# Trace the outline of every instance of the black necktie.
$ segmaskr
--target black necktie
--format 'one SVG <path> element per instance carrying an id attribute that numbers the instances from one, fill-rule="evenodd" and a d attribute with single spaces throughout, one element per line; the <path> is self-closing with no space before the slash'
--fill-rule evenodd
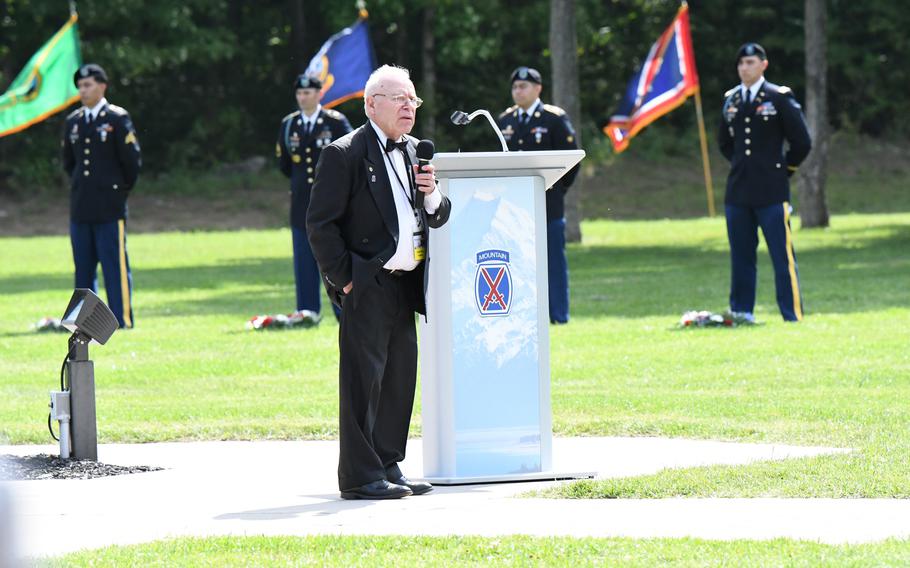
<path id="1" fill-rule="evenodd" d="M 520 122 L 522 126 L 527 126 L 529 122 L 530 117 L 528 113 L 521 113 L 520 118 Z"/>
<path id="2" fill-rule="evenodd" d="M 751 89 L 747 89 L 746 92 L 746 105 L 747 107 L 751 105 L 751 100 L 752 96 Z"/>
<path id="3" fill-rule="evenodd" d="M 401 150 L 404 155 L 407 156 L 406 147 L 407 149 L 407 140 L 399 142 L 394 142 L 390 139 L 387 139 L 385 147 L 385 152 L 390 152 L 397 148 L 397 149 Z"/>

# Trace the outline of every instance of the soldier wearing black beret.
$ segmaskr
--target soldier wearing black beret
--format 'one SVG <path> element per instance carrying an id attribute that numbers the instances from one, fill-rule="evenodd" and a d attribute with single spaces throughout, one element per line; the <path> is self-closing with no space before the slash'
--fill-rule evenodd
<path id="1" fill-rule="evenodd" d="M 540 96 L 542 89 L 542 78 L 538 70 L 522 66 L 514 70 L 511 76 L 511 94 L 515 104 L 499 115 L 498 124 L 511 151 L 569 150 L 578 148 L 573 126 L 566 112 L 559 107 L 542 103 Z M 551 324 L 566 324 L 569 319 L 569 294 L 568 267 L 565 249 L 565 229 L 564 198 L 578 171 L 577 165 L 546 192 L 547 241 L 549 296 L 549 313 Z"/>
<path id="2" fill-rule="evenodd" d="M 298 312 L 308 311 L 304 315 L 318 321 L 321 307 L 320 292 L 321 276 L 306 235 L 306 215 L 315 174 L 315 168 L 322 149 L 338 138 L 350 132 L 352 128 L 346 117 L 340 112 L 322 107 L 320 103 L 323 84 L 318 78 L 300 74 L 293 85 L 299 109 L 283 118 L 279 129 L 276 152 L 279 168 L 291 181 L 291 195 L 290 218 L 294 257 L 294 268 L 296 287 L 296 308 Z M 335 308 L 336 318 L 340 312 Z"/>
<path id="3" fill-rule="evenodd" d="M 737 70 L 742 83 L 725 93 L 719 136 L 720 151 L 731 163 L 725 194 L 725 207 L 728 237 L 731 255 L 731 279 L 730 308 L 736 318 L 752 321 L 756 294 L 758 230 L 761 226 L 774 267 L 777 303 L 785 321 L 800 321 L 803 316 L 798 271 L 790 223 L 791 212 L 789 179 L 809 153 L 811 146 L 810 136 L 799 104 L 790 89 L 767 82 L 762 74 L 769 67 L 765 50 L 757 43 L 746 43 L 739 50 L 737 56 Z"/>
<path id="4" fill-rule="evenodd" d="M 63 166 L 70 178 L 71 192 L 71 216 L 70 231 L 75 270 L 75 287 L 97 290 L 97 264 L 101 263 L 109 306 L 123 328 L 132 328 L 135 322 L 132 306 L 132 280 L 126 243 L 127 198 L 137 180 L 141 164 L 141 153 L 134 126 L 127 111 L 121 107 L 109 104 L 105 96 L 108 78 L 103 68 L 96 64 L 85 64 L 77 70 L 73 78 L 83 106 L 66 117 L 63 139 Z"/>

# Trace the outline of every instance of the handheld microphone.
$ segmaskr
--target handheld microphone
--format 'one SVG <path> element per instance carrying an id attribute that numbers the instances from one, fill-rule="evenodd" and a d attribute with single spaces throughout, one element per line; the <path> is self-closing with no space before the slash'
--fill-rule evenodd
<path id="1" fill-rule="evenodd" d="M 418 172 L 423 172 L 425 166 L 429 165 L 435 153 L 435 147 L 433 141 L 424 139 L 417 144 L 416 155 L 418 162 Z M 425 193 L 416 187 L 415 202 L 415 208 L 423 210 L 424 204 Z"/>

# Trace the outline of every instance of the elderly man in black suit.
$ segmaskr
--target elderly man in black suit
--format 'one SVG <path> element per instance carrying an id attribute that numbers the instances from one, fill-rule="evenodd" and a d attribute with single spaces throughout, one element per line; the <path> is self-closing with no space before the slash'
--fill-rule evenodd
<path id="1" fill-rule="evenodd" d="M 365 85 L 365 111 L 370 121 L 324 148 L 318 163 L 307 216 L 307 235 L 331 298 L 342 307 L 339 336 L 340 358 L 339 376 L 340 430 L 339 488 L 343 499 L 392 499 L 425 493 L 433 489 L 429 483 L 409 480 L 397 466 L 404 456 L 416 385 L 417 347 L 415 312 L 425 314 L 425 301 L 429 228 L 440 228 L 448 219 L 452 203 L 437 189 L 431 165 L 418 172 L 415 139 L 407 135 L 415 124 L 416 110 L 421 104 L 407 70 L 386 65 L 375 70 Z M 423 194 L 422 208 L 417 191 Z"/>

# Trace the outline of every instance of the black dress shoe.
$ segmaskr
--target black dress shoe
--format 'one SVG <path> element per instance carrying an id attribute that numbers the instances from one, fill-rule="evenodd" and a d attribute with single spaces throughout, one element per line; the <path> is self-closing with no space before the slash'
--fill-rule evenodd
<path id="1" fill-rule="evenodd" d="M 371 499 L 375 500 L 386 499 L 396 499 L 412 495 L 412 490 L 405 486 L 391 483 L 384 479 L 372 482 L 356 488 L 341 491 L 341 499 Z"/>
<path id="2" fill-rule="evenodd" d="M 407 487 L 415 495 L 421 495 L 429 492 L 433 490 L 433 487 L 430 483 L 421 481 L 413 481 L 402 475 L 398 478 L 388 480 L 393 484 Z"/>

